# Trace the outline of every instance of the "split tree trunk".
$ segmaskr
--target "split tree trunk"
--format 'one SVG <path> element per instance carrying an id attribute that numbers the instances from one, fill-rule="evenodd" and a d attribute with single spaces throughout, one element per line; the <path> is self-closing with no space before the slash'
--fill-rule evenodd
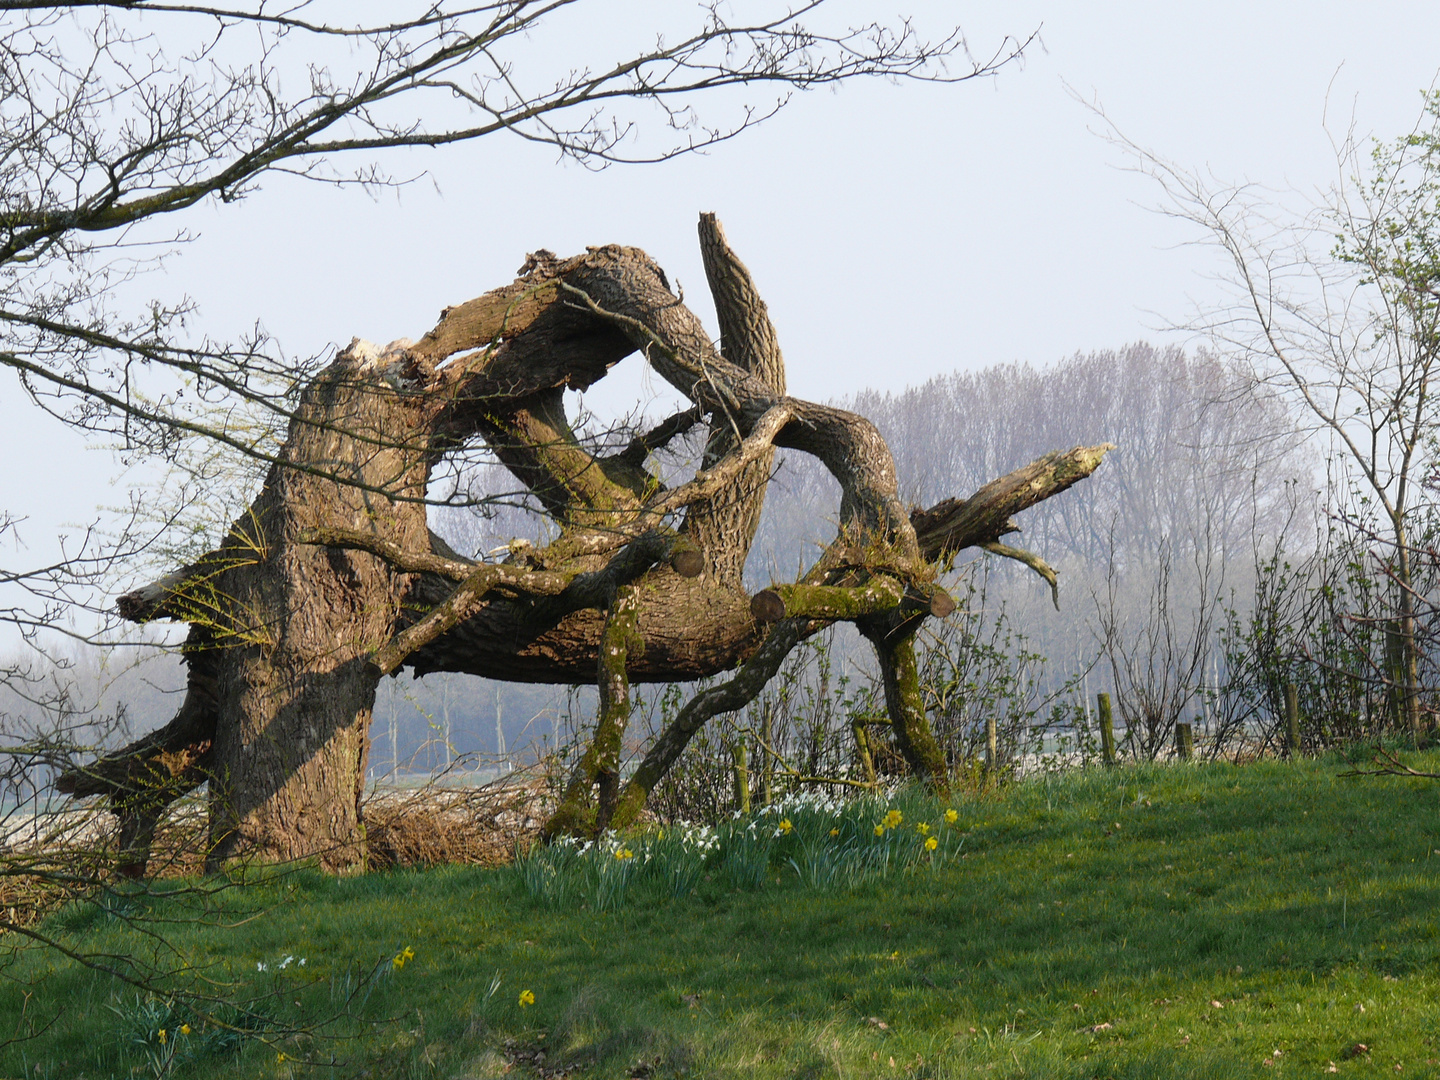
<path id="1" fill-rule="evenodd" d="M 132 837 L 131 863 L 142 859 L 147 826 L 179 790 L 210 779 L 212 865 L 241 854 L 274 860 L 315 858 L 330 871 L 357 870 L 365 858 L 360 800 L 376 684 L 385 672 L 463 671 L 512 682 L 602 682 L 606 709 L 567 803 L 577 813 L 599 785 L 598 821 L 629 822 L 689 739 L 712 716 L 751 701 L 797 642 L 837 618 L 855 619 L 878 648 L 896 742 L 916 773 L 943 787 L 946 769 L 918 698 L 912 637 L 921 619 L 948 610 L 934 578 L 960 548 L 994 543 L 1016 528 L 1010 516 L 1091 474 L 1108 446 L 1050 455 L 962 500 L 912 512 L 899 502 L 893 460 L 877 429 L 855 413 L 787 397 L 778 339 L 756 288 L 711 214 L 700 223 L 701 247 L 723 334 L 719 352 L 652 260 L 636 249 L 606 246 L 564 261 L 541 251 L 529 259 L 517 282 L 447 311 L 425 338 L 379 349 L 357 340 L 304 391 L 281 456 L 255 502 L 216 552 L 119 602 L 128 618 L 190 621 L 190 692 L 176 720 L 144 740 L 61 780 L 68 791 L 108 794 Z M 557 539 L 541 550 L 518 550 L 500 565 L 463 560 L 426 530 L 424 494 L 430 471 L 445 453 L 473 438 L 482 438 L 560 527 Z M 762 504 L 775 445 L 817 456 L 841 483 L 840 536 L 795 587 L 777 587 L 779 622 L 756 621 L 741 576 Z M 563 412 L 564 389 L 584 389 L 635 350 L 694 405 L 605 457 L 581 445 Z M 617 764 L 631 681 L 683 681 L 740 667 L 735 678 L 692 699 L 622 789 Z M 709 431 L 701 473 L 669 490 L 645 467 L 649 453 L 703 420 Z"/>

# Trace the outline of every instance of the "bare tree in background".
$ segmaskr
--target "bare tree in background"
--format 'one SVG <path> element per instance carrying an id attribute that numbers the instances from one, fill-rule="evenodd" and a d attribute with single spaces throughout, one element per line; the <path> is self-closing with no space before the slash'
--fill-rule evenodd
<path id="1" fill-rule="evenodd" d="M 1318 199 L 1292 212 L 1276 194 L 1251 185 L 1224 185 L 1163 160 L 1116 135 L 1116 139 L 1163 188 L 1169 212 L 1197 225 L 1226 258 L 1233 298 L 1196 324 L 1227 350 L 1251 366 L 1255 386 L 1280 391 L 1301 410 L 1344 468 L 1360 526 L 1378 525 L 1387 534 L 1395 582 L 1393 610 L 1398 630 L 1402 725 L 1416 738 L 1422 731 L 1412 561 L 1417 517 L 1425 508 L 1421 481 L 1433 467 L 1437 402 L 1433 380 L 1440 372 L 1440 93 L 1431 92 L 1415 129 L 1394 142 L 1365 145 L 1349 132 L 1335 146 L 1340 181 Z"/>
<path id="2" fill-rule="evenodd" d="M 1219 558 L 1246 552 L 1254 531 L 1271 532 L 1286 521 L 1286 497 L 1280 480 L 1306 475 L 1314 466 L 1299 450 L 1300 436 L 1286 403 L 1274 395 L 1253 394 L 1248 374 L 1210 354 L 1138 343 L 1121 349 L 1074 355 L 1043 367 L 1011 363 L 941 376 L 901 392 L 868 391 L 856 396 L 850 406 L 872 418 L 886 435 L 906 483 L 906 496 L 920 502 L 937 497 L 951 483 L 975 484 L 1033 458 L 1039 447 L 1096 441 L 1101 434 L 1119 446 L 1087 499 L 1049 502 L 1027 516 L 1026 535 L 1054 556 L 1102 568 L 1113 555 L 1124 565 L 1149 566 L 1162 543 L 1210 542 Z"/>

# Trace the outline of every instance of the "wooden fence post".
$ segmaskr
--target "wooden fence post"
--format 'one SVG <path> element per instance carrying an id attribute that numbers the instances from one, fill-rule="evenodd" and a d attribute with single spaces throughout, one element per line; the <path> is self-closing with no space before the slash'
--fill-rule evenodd
<path id="1" fill-rule="evenodd" d="M 761 761 L 761 795 L 762 805 L 769 806 L 773 801 L 773 763 L 771 751 L 773 744 L 773 703 L 767 700 L 762 707 L 762 729 L 761 738 L 763 743 Z"/>
<path id="2" fill-rule="evenodd" d="M 751 808 L 751 800 L 749 780 L 747 745 L 744 736 L 739 736 L 732 749 L 734 777 L 734 796 L 737 807 L 741 813 L 749 815 Z"/>
<path id="3" fill-rule="evenodd" d="M 1104 763 L 1108 766 L 1114 766 L 1116 762 L 1116 749 L 1111 701 L 1109 693 L 1098 693 L 1097 700 L 1103 757 Z"/>
<path id="4" fill-rule="evenodd" d="M 996 722 L 993 714 L 986 717 L 986 752 L 985 767 L 987 775 L 993 777 L 998 764 L 998 736 Z"/>
<path id="5" fill-rule="evenodd" d="M 1295 683 L 1287 681 L 1284 685 L 1284 695 L 1286 730 L 1286 746 L 1287 756 L 1293 759 L 1299 756 L 1302 750 L 1298 701 L 1298 690 Z"/>
<path id="6" fill-rule="evenodd" d="M 867 783 L 873 786 L 877 780 L 874 758 L 870 745 L 869 733 L 863 720 L 853 720 L 851 726 L 859 757 Z"/>
<path id="7" fill-rule="evenodd" d="M 1193 729 L 1191 724 L 1187 722 L 1177 722 L 1175 726 L 1176 752 L 1178 759 L 1182 761 L 1190 761 L 1193 757 Z"/>

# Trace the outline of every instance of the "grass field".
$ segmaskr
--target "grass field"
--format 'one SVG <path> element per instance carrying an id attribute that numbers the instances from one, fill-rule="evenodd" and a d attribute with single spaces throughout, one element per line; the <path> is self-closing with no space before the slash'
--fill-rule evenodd
<path id="1" fill-rule="evenodd" d="M 393 872 L 340 881 L 302 871 L 221 894 L 225 910 L 194 926 L 185 901 L 134 901 L 135 911 L 178 921 L 161 927 L 175 954 L 104 909 L 70 909 L 47 924 L 77 946 L 157 958 L 176 967 L 175 980 L 257 999 L 264 1041 L 242 1040 L 163 1000 L 148 999 L 50 953 L 26 952 L 3 973 L 0 1026 L 57 1018 L 42 1034 L 0 1050 L 0 1076 L 382 1076 L 807 1077 L 906 1076 L 1192 1078 L 1399 1074 L 1440 1077 L 1440 781 L 1343 776 L 1343 761 L 1313 762 L 1092 769 L 954 801 L 955 821 L 919 794 L 837 815 L 811 807 L 761 818 L 749 856 L 721 842 L 687 868 L 647 872 L 665 860 L 655 835 L 528 869 Z M 892 807 L 902 821 L 872 836 Z M 1408 759 L 1436 771 L 1440 754 Z M 855 856 L 827 860 L 825 843 Z"/>

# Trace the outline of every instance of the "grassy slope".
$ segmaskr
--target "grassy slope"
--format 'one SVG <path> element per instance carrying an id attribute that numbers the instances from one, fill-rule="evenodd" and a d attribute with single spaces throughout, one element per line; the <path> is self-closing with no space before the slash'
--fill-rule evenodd
<path id="1" fill-rule="evenodd" d="M 266 912 L 235 930 L 175 930 L 192 963 L 228 971 L 254 989 L 283 986 L 282 1008 L 316 1016 L 336 999 L 348 971 L 382 962 L 384 971 L 367 1009 L 377 1019 L 355 1043 L 296 1042 L 188 1061 L 174 1075 L 305 1075 L 294 1057 L 340 1055 L 346 1067 L 314 1075 L 498 1076 L 518 1051 L 547 1050 L 546 1066 L 588 1062 L 587 1076 L 643 1075 L 740 1076 L 1241 1077 L 1367 1074 L 1440 1075 L 1440 781 L 1344 778 L 1335 762 L 1099 770 L 1016 786 L 999 798 L 956 802 L 966 855 L 944 867 L 824 894 L 799 887 L 792 871 L 777 870 L 761 892 L 726 892 L 713 880 L 686 900 L 634 897 L 622 912 L 547 911 L 525 896 L 513 873 L 454 869 L 336 881 L 305 874 L 232 896 Z M 62 1014 L 42 1037 L 0 1051 L 0 1076 L 153 1075 L 155 1070 L 108 1003 L 134 1014 L 133 996 L 62 963 L 27 958 L 9 972 L 39 983 L 0 983 L 0 1016 Z M 112 919 L 71 916 L 76 939 L 134 950 L 137 939 Z M 417 956 L 399 971 L 383 961 L 409 945 Z M 307 967 L 274 971 L 284 954 L 307 957 Z M 906 826 L 927 811 L 911 798 Z M 520 990 L 533 991 L 535 1005 L 521 1008 Z"/>

